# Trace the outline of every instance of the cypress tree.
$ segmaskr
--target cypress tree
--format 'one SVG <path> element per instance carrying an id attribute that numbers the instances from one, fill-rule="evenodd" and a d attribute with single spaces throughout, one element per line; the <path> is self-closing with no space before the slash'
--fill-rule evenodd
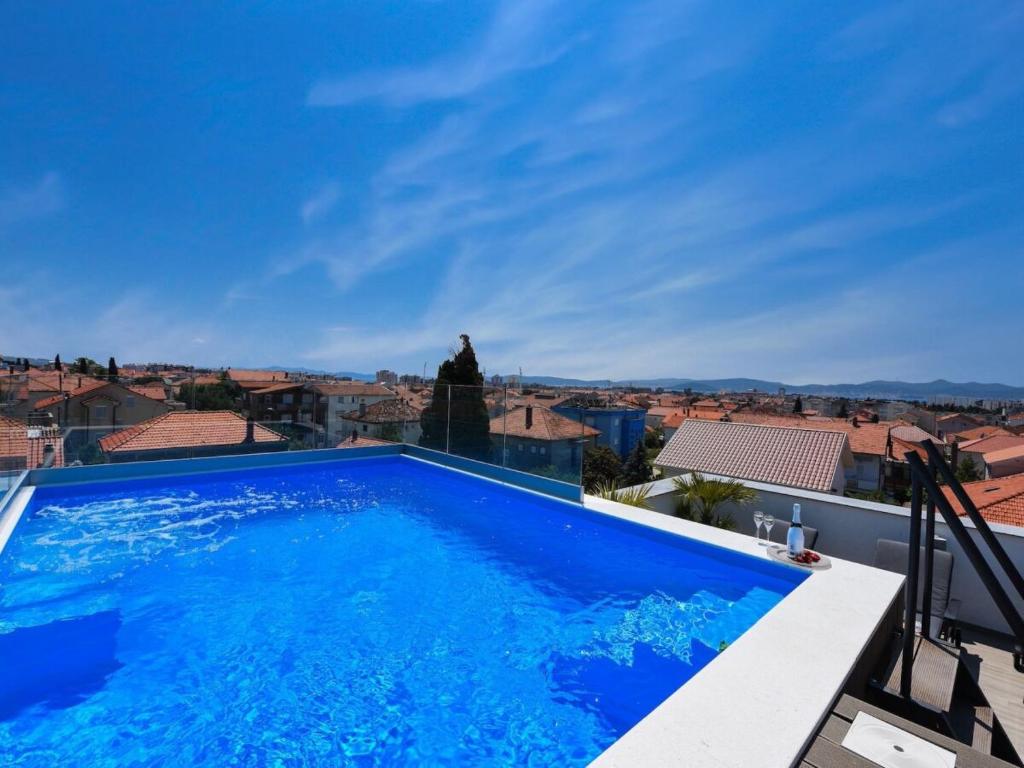
<path id="1" fill-rule="evenodd" d="M 461 334 L 462 347 L 439 366 L 431 402 L 421 415 L 421 446 L 485 461 L 491 456 L 490 421 L 484 400 L 483 379 L 469 335 Z"/>
<path id="2" fill-rule="evenodd" d="M 644 484 L 650 482 L 652 478 L 652 470 L 647 458 L 646 449 L 643 441 L 639 441 L 624 463 L 618 478 L 619 487 L 627 487 Z"/>
<path id="3" fill-rule="evenodd" d="M 793 408 L 793 413 L 802 413 L 803 408 L 802 403 L 802 399 L 797 395 Z"/>
<path id="4" fill-rule="evenodd" d="M 118 375 L 118 368 L 115 361 L 115 357 L 110 357 L 108 363 L 107 371 L 108 375 L 111 380 L 115 379 Z"/>
<path id="5" fill-rule="evenodd" d="M 59 354 L 56 354 L 54 361 L 54 369 L 57 371 L 63 371 L 61 360 Z"/>

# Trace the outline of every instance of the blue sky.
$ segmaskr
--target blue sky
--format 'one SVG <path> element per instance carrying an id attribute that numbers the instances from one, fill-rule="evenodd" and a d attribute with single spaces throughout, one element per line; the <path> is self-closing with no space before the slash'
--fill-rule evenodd
<path id="1" fill-rule="evenodd" d="M 22 3 L 0 10 L 0 352 L 245 366 L 284 364 L 336 370 L 433 369 L 462 331 L 470 334 L 488 371 L 591 377 L 751 376 L 797 383 L 946 377 L 1024 384 L 1024 65 L 1024 7 L 1019 2 L 830 4 L 653 1 L 582 4 L 521 0 L 503 3 L 103 4 Z"/>

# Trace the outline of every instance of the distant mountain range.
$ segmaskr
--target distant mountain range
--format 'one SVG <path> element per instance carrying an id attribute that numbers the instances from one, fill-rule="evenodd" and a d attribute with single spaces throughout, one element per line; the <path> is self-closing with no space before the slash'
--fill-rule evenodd
<path id="1" fill-rule="evenodd" d="M 591 380 L 523 375 L 524 382 L 538 385 L 603 388 L 631 386 L 682 390 L 687 388 L 699 392 L 717 392 L 721 390 L 738 392 L 756 390 L 773 394 L 783 387 L 787 393 L 855 398 L 860 399 L 923 400 L 939 396 L 1002 400 L 1024 400 L 1024 388 L 1002 384 L 973 382 L 957 383 L 941 379 L 920 383 L 878 380 L 854 384 L 791 384 L 775 381 L 744 378 L 708 379 L 666 378 L 623 380 Z"/>
<path id="2" fill-rule="evenodd" d="M 860 383 L 818 384 L 795 384 L 748 378 L 698 379 L 683 378 L 621 379 L 581 379 L 546 376 L 523 375 L 523 383 L 546 386 L 566 387 L 609 388 L 630 386 L 671 390 L 682 390 L 689 388 L 694 391 L 711 393 L 722 391 L 741 392 L 754 390 L 773 394 L 783 387 L 787 393 L 864 399 L 913 400 L 926 401 L 930 398 L 940 396 L 998 400 L 1024 400 L 1024 387 L 993 383 L 966 382 L 960 383 L 939 379 L 929 382 L 912 382 L 877 380 Z M 348 371 L 329 372 L 321 370 L 283 366 L 271 366 L 265 370 L 288 370 L 310 374 L 352 378 L 356 380 L 374 380 L 374 374 Z"/>

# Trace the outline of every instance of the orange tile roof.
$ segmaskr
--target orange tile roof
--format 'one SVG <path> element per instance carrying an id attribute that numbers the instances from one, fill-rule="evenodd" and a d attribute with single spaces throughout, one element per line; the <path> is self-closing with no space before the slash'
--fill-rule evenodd
<path id="1" fill-rule="evenodd" d="M 674 428 L 678 428 L 687 417 L 681 410 L 673 410 L 671 413 L 664 417 L 661 423 L 663 427 Z"/>
<path id="2" fill-rule="evenodd" d="M 245 441 L 247 422 L 239 414 L 229 411 L 172 411 L 102 438 L 97 442 L 104 452 L 144 451 L 176 448 L 241 444 Z M 271 442 L 287 440 L 284 436 L 258 424 L 253 427 L 255 442 Z"/>
<path id="3" fill-rule="evenodd" d="M 122 390 L 127 390 L 138 395 L 161 402 L 166 399 L 163 387 L 158 385 L 145 385 L 141 386 L 135 385 L 125 387 L 115 382 L 92 380 L 91 382 L 67 392 L 68 398 L 77 398 L 105 387 L 112 387 Z M 64 399 L 64 394 L 57 394 L 39 401 L 35 404 L 35 408 L 44 408 L 62 403 Z"/>
<path id="4" fill-rule="evenodd" d="M 54 460 L 52 466 L 61 467 L 64 463 L 63 438 L 58 427 L 30 427 L 24 422 L 5 416 L 0 416 L 0 463 L 11 469 L 35 468 L 42 463 L 47 444 L 54 448 Z"/>
<path id="5" fill-rule="evenodd" d="M 227 369 L 226 373 L 229 379 L 237 383 L 268 382 L 278 382 L 287 379 L 288 375 L 286 371 L 266 371 L 239 369 Z"/>
<path id="6" fill-rule="evenodd" d="M 987 465 L 991 465 L 1024 457 L 1024 444 L 1010 447 L 984 453 L 984 460 Z"/>
<path id="7" fill-rule="evenodd" d="M 343 414 L 344 419 L 351 421 L 380 424 L 387 423 L 403 423 L 420 421 L 421 409 L 397 399 L 382 400 L 367 406 L 362 414 L 358 409 Z"/>
<path id="8" fill-rule="evenodd" d="M 768 415 L 744 411 L 737 411 L 730 414 L 730 420 L 735 423 L 744 423 L 786 427 L 807 428 L 844 432 L 848 435 L 851 451 L 856 454 L 869 454 L 883 457 L 887 455 L 887 445 L 891 423 L 884 422 L 874 423 L 859 422 L 856 426 L 850 421 L 826 418 L 810 420 L 799 415 L 787 416 Z"/>
<path id="9" fill-rule="evenodd" d="M 1024 472 L 995 479 L 964 483 L 963 486 L 969 497 L 984 518 L 989 522 L 1009 525 L 1024 526 Z M 966 514 L 950 488 L 944 486 L 943 490 L 957 514 L 962 516 Z"/>
<path id="10" fill-rule="evenodd" d="M 838 466 L 852 464 L 847 436 L 844 432 L 813 429 L 768 426 L 696 419 L 686 419 L 655 460 L 655 465 L 827 492 L 833 490 L 832 485 Z"/>
<path id="11" fill-rule="evenodd" d="M 338 443 L 337 448 L 354 448 L 369 447 L 381 445 L 392 445 L 396 444 L 391 441 L 366 436 L 359 434 L 354 439 L 350 437 Z"/>
<path id="12" fill-rule="evenodd" d="M 97 380 L 91 380 L 90 382 L 66 392 L 70 398 L 75 398 L 108 385 L 110 383 Z M 64 402 L 64 393 L 51 396 L 40 400 L 35 403 L 35 408 L 43 408 Z"/>
<path id="13" fill-rule="evenodd" d="M 1008 434 L 1005 435 L 995 435 L 988 437 L 960 443 L 958 447 L 961 452 L 966 452 L 984 454 L 1018 446 L 1024 445 L 1024 437 Z"/>
<path id="14" fill-rule="evenodd" d="M 166 400 L 166 393 L 163 385 L 153 384 L 146 385 L 129 385 L 127 388 L 136 394 L 158 401 L 162 402 Z"/>
<path id="15" fill-rule="evenodd" d="M 953 437 L 958 441 L 966 442 L 977 440 L 988 437 L 1011 434 L 1006 430 L 997 426 L 984 426 L 974 428 L 957 433 Z"/>
<path id="16" fill-rule="evenodd" d="M 300 382 L 279 382 L 262 388 L 250 390 L 250 394 L 258 395 L 269 394 L 274 392 L 291 390 L 297 388 L 301 388 L 305 385 Z"/>
<path id="17" fill-rule="evenodd" d="M 506 434 L 513 437 L 543 441 L 556 441 L 596 436 L 600 434 L 599 430 L 557 413 L 543 406 L 532 406 L 532 423 L 530 427 L 526 427 L 527 407 L 517 407 L 490 421 L 490 434 Z"/>

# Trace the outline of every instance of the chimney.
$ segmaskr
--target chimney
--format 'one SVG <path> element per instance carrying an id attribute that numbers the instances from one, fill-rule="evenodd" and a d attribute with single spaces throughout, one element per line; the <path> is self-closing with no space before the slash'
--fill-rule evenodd
<path id="1" fill-rule="evenodd" d="M 525 422 L 525 428 L 528 430 L 532 428 L 533 422 L 533 405 L 526 405 Z"/>
<path id="2" fill-rule="evenodd" d="M 252 416 L 248 416 L 246 423 L 246 431 L 244 443 L 250 444 L 255 442 L 254 431 L 254 420 Z"/>

